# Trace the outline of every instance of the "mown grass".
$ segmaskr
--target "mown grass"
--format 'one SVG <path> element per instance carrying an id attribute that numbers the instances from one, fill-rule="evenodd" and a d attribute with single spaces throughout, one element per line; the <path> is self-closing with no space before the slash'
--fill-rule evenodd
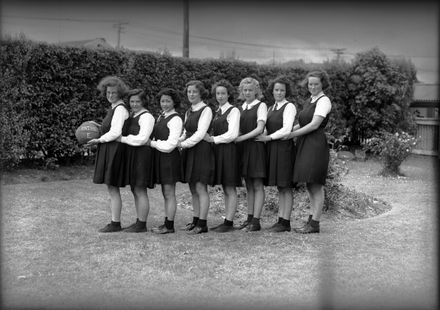
<path id="1" fill-rule="evenodd" d="M 91 184 L 90 179 L 74 179 L 69 181 L 35 182 L 2 185 L 2 304 L 8 308 L 91 309 L 161 309 L 198 307 L 215 309 L 226 308 L 284 309 L 324 307 L 332 301 L 331 294 L 346 289 L 362 295 L 367 277 L 375 289 L 369 292 L 386 291 L 388 287 L 398 288 L 401 280 L 427 292 L 426 287 L 417 285 L 430 270 L 422 272 L 415 267 L 420 265 L 418 254 L 429 257 L 421 250 L 406 258 L 406 249 L 415 248 L 424 237 L 408 232 L 409 219 L 400 219 L 384 225 L 378 220 L 356 228 L 360 220 L 349 214 L 326 212 L 319 235 L 299 235 L 292 232 L 277 234 L 266 231 L 247 233 L 239 231 L 225 234 L 209 233 L 190 237 L 184 232 L 160 236 L 151 233 L 133 234 L 126 233 L 100 234 L 96 231 L 109 221 L 108 198 L 105 186 Z M 178 184 L 179 205 L 176 220 L 176 227 L 181 227 L 191 219 L 192 212 L 185 203 L 189 196 L 187 185 Z M 150 192 L 151 209 L 147 224 L 150 228 L 163 222 L 162 198 L 158 187 Z M 123 189 L 123 226 L 130 224 L 135 218 L 132 195 L 127 189 Z M 221 222 L 223 212 L 221 190 L 213 199 L 209 221 L 210 225 Z M 409 178 L 405 182 L 397 180 L 388 190 L 427 187 Z M 388 181 L 372 175 L 366 188 L 384 189 Z M 269 226 L 275 213 L 268 208 L 264 211 L 263 228 Z M 367 173 L 371 168 L 368 163 L 362 163 L 358 182 L 365 182 Z M 243 196 L 240 196 L 239 220 L 244 210 Z M 360 201 L 366 201 L 372 197 L 366 194 Z M 302 202 L 296 194 L 296 203 Z M 267 200 L 277 199 L 275 194 Z M 356 182 L 356 178 L 351 177 L 350 182 Z"/>

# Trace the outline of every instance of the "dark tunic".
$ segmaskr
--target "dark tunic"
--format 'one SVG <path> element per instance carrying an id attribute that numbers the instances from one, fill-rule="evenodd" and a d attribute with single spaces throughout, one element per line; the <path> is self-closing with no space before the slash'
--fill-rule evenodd
<path id="1" fill-rule="evenodd" d="M 267 177 L 265 180 L 265 186 L 293 187 L 293 183 L 292 180 L 295 154 L 294 151 L 294 144 L 292 139 L 284 140 L 272 140 L 267 143 Z M 283 127 L 283 113 L 288 103 L 286 103 L 279 109 L 274 111 L 275 104 L 269 109 L 266 124 L 267 134 L 270 135 Z"/>
<path id="2" fill-rule="evenodd" d="M 247 178 L 266 178 L 266 156 L 265 143 L 256 141 L 252 138 L 247 140 L 246 140 L 239 143 L 240 171 L 242 177 Z M 243 135 L 252 131 L 257 127 L 257 113 L 261 102 L 258 103 L 250 109 L 241 111 L 240 124 L 240 134 Z"/>
<path id="3" fill-rule="evenodd" d="M 213 144 L 214 148 L 215 162 L 215 173 L 214 184 L 228 186 L 241 186 L 241 179 L 239 173 L 239 166 L 237 148 L 235 142 L 226 143 Z M 234 107 L 231 107 L 222 114 L 221 109 L 217 112 L 212 124 L 212 128 L 213 136 L 218 136 L 228 132 L 228 126 L 227 117 Z"/>
<path id="4" fill-rule="evenodd" d="M 156 184 L 174 184 L 182 181 L 181 170 L 181 157 L 177 147 L 169 153 L 162 152 L 156 149 L 154 151 L 154 176 Z M 168 123 L 172 118 L 177 117 L 181 117 L 176 113 L 174 113 L 166 117 L 160 116 L 157 121 L 154 128 L 153 134 L 154 140 L 167 140 L 169 136 L 170 132 L 168 127 Z"/>
<path id="5" fill-rule="evenodd" d="M 212 146 L 206 140 L 202 140 L 190 148 L 183 149 L 182 154 L 183 181 L 187 183 L 194 183 L 199 182 L 204 184 L 213 185 L 214 181 L 215 160 Z M 191 137 L 197 130 L 200 117 L 203 110 L 210 107 L 205 106 L 197 111 L 192 112 L 190 108 L 187 113 L 187 118 L 184 124 L 184 127 L 186 131 L 186 138 Z"/>
<path id="6" fill-rule="evenodd" d="M 125 181 L 127 185 L 141 187 L 146 188 L 144 187 L 154 188 L 153 171 L 153 151 L 151 147 L 146 145 L 136 146 L 127 145 L 127 150 L 125 176 Z M 137 116 L 128 118 L 128 131 L 126 135 L 138 135 L 140 130 L 139 120 L 142 114 L 149 113 L 147 110 Z"/>
<path id="7" fill-rule="evenodd" d="M 293 180 L 295 182 L 299 182 L 316 183 L 325 185 L 327 175 L 329 160 L 329 149 L 327 140 L 324 129 L 329 119 L 329 114 L 328 114 L 317 129 L 305 135 L 298 137 L 296 146 L 297 150 L 296 158 L 294 167 Z M 320 96 L 314 103 L 311 103 L 311 99 L 306 103 L 303 109 L 298 115 L 298 119 L 300 127 L 303 127 L 312 121 L 317 102 L 324 96 Z"/>
<path id="8" fill-rule="evenodd" d="M 93 182 L 97 184 L 105 184 L 120 187 L 125 186 L 125 177 L 126 149 L 127 145 L 116 141 L 109 141 L 111 142 L 101 143 L 97 145 L 97 151 L 95 159 L 95 166 Z M 114 107 L 109 109 L 102 123 L 101 131 L 102 135 L 110 131 L 112 118 L 115 110 L 118 106 L 122 106 L 126 109 L 128 108 L 122 103 Z M 122 135 L 126 135 L 128 131 L 128 118 L 124 124 L 122 130 Z"/>

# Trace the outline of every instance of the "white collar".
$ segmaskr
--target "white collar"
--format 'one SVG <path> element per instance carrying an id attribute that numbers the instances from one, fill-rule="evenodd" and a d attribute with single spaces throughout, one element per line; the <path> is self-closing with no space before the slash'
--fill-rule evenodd
<path id="1" fill-rule="evenodd" d="M 244 102 L 243 106 L 245 107 L 243 108 L 251 108 L 260 102 L 260 100 L 256 99 L 255 98 L 253 102 L 252 100 L 252 102 L 248 104 L 249 103 Z"/>
<path id="2" fill-rule="evenodd" d="M 176 113 L 175 109 L 173 109 L 169 111 L 162 114 L 164 118 L 165 118 L 172 114 Z"/>
<path id="3" fill-rule="evenodd" d="M 200 101 L 200 102 L 194 105 L 191 105 L 191 111 L 194 111 L 192 112 L 200 110 L 203 107 L 207 105 L 202 101 Z"/>
<path id="4" fill-rule="evenodd" d="M 275 103 L 276 107 L 276 109 L 282 108 L 281 107 L 285 104 L 289 102 L 285 99 L 283 99 L 283 101 Z"/>
<path id="5" fill-rule="evenodd" d="M 317 99 L 323 95 L 324 95 L 323 91 L 319 92 L 316 96 L 311 96 L 311 102 L 315 102 Z"/>
<path id="6" fill-rule="evenodd" d="M 221 112 L 223 113 L 229 109 L 232 105 L 228 102 L 225 103 L 225 104 L 220 107 Z"/>

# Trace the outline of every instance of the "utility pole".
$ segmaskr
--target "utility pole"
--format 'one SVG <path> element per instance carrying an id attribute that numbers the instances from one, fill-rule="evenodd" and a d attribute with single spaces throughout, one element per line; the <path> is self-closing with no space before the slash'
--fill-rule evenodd
<path id="1" fill-rule="evenodd" d="M 184 19 L 183 46 L 183 52 L 182 50 L 183 55 L 181 55 L 185 58 L 189 58 L 189 0 L 183 0 L 183 10 L 184 16 L 183 21 Z"/>
<path id="2" fill-rule="evenodd" d="M 340 57 L 344 52 L 346 49 L 347 48 L 335 48 L 333 49 L 329 49 L 332 51 L 336 54 L 336 60 L 339 64 L 340 60 Z"/>
<path id="3" fill-rule="evenodd" d="M 121 33 L 123 29 L 123 25 L 127 25 L 129 23 L 127 22 L 123 22 L 119 21 L 118 23 L 113 25 L 116 29 L 117 27 L 117 47 L 115 48 L 119 49 L 120 47 L 120 39 Z"/>

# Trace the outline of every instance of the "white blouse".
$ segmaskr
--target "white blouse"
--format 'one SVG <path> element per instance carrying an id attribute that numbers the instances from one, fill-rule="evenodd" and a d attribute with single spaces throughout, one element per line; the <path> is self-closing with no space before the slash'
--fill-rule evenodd
<path id="1" fill-rule="evenodd" d="M 182 132 L 183 123 L 181 117 L 176 115 L 171 118 L 167 124 L 169 131 L 169 135 L 167 140 L 157 140 L 151 141 L 151 146 L 161 152 L 168 153 L 174 150 L 177 146 L 180 137 Z M 164 114 L 165 119 L 170 115 L 175 113 L 175 109 Z"/>
<path id="2" fill-rule="evenodd" d="M 327 96 L 324 96 L 317 102 L 314 114 L 315 115 L 321 116 L 325 118 L 330 111 L 332 106 L 330 100 Z M 314 103 L 320 97 L 324 95 L 325 94 L 321 91 L 320 93 L 315 96 L 311 96 L 311 103 Z"/>
<path id="3" fill-rule="evenodd" d="M 257 122 L 260 121 L 264 121 L 262 122 L 266 123 L 267 117 L 267 105 L 263 102 L 262 101 L 257 111 Z M 242 109 L 245 110 L 251 109 L 253 107 L 260 102 L 258 99 L 255 99 L 254 101 L 249 104 L 248 105 L 245 101 L 242 105 Z"/>
<path id="4" fill-rule="evenodd" d="M 212 137 L 215 144 L 228 143 L 232 142 L 233 141 L 238 137 L 239 133 L 240 112 L 239 112 L 238 108 L 233 107 L 226 119 L 228 124 L 228 131 L 220 135 Z M 227 102 L 220 108 L 223 115 L 232 105 L 228 102 Z"/>
<path id="5" fill-rule="evenodd" d="M 280 109 L 286 104 L 287 104 L 283 112 L 283 124 L 282 128 L 281 128 L 269 135 L 273 141 L 274 140 L 280 139 L 282 138 L 286 135 L 291 132 L 297 111 L 293 103 L 291 103 L 286 100 L 274 104 L 275 111 Z"/>
<path id="6" fill-rule="evenodd" d="M 130 145 L 135 146 L 139 146 L 143 145 L 149 140 L 153 130 L 155 121 L 153 116 L 148 112 L 143 114 L 139 117 L 139 122 L 140 128 L 139 133 L 136 135 L 121 136 L 121 142 Z M 135 117 L 139 115 L 139 114 L 143 112 L 144 111 L 142 111 L 132 116 Z"/>
<path id="7" fill-rule="evenodd" d="M 127 120 L 129 116 L 129 112 L 126 108 L 122 106 L 118 106 L 115 110 L 111 121 L 111 125 L 110 130 L 99 138 L 99 142 L 102 143 L 113 141 L 120 137 L 122 133 L 122 130 L 125 120 Z M 112 105 L 112 109 L 113 108 L 124 101 L 121 100 Z"/>
<path id="8" fill-rule="evenodd" d="M 205 108 L 202 112 L 199 119 L 197 129 L 195 133 L 190 137 L 186 139 L 186 129 L 183 133 L 179 139 L 183 148 L 190 148 L 194 146 L 202 140 L 207 132 L 211 123 L 212 119 L 212 112 L 210 108 Z M 194 112 L 199 110 L 206 106 L 208 106 L 202 101 L 194 105 L 191 106 L 191 110 Z M 187 117 L 185 115 L 185 122 Z"/>

